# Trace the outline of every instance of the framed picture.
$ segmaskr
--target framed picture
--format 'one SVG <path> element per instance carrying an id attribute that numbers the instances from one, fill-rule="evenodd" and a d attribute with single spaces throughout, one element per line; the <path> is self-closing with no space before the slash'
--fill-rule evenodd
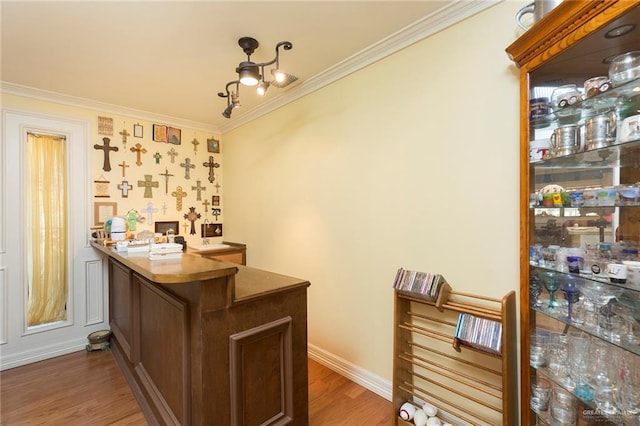
<path id="1" fill-rule="evenodd" d="M 167 142 L 167 126 L 154 124 L 153 127 L 153 140 L 157 142 Z"/>
<path id="2" fill-rule="evenodd" d="M 99 115 L 98 120 L 98 134 L 102 135 L 106 135 L 110 136 L 113 135 L 113 118 L 107 117 L 100 117 Z"/>
<path id="3" fill-rule="evenodd" d="M 94 202 L 94 225 L 104 225 L 106 221 L 117 214 L 117 202 Z"/>
<path id="4" fill-rule="evenodd" d="M 143 126 L 139 124 L 134 124 L 133 129 L 133 133 L 134 137 L 141 138 L 143 138 Z"/>
<path id="5" fill-rule="evenodd" d="M 213 196 L 212 197 L 212 206 L 219 206 L 220 204 L 220 196 L 215 195 Z"/>
<path id="6" fill-rule="evenodd" d="M 217 140 L 213 138 L 209 139 L 207 139 L 207 146 L 208 152 L 213 153 L 220 153 L 220 141 Z"/>
<path id="7" fill-rule="evenodd" d="M 175 233 L 175 235 L 179 235 L 179 222 L 177 221 L 164 221 L 160 222 L 156 221 L 155 223 L 154 221 L 155 229 L 155 233 L 160 233 L 164 235 L 165 235 L 168 230 L 172 228 Z"/>
<path id="8" fill-rule="evenodd" d="M 176 145 L 180 145 L 181 143 L 181 129 L 174 128 L 170 127 L 167 128 L 166 137 L 166 141 L 169 143 Z"/>

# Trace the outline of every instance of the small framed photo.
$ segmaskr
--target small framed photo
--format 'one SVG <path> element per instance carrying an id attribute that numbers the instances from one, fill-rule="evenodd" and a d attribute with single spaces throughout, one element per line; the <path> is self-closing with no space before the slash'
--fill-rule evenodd
<path id="1" fill-rule="evenodd" d="M 220 206 L 220 196 L 216 195 L 212 196 L 212 206 Z"/>
<path id="2" fill-rule="evenodd" d="M 110 136 L 113 135 L 113 118 L 107 117 L 103 117 L 99 116 L 98 119 L 98 134 Z"/>
<path id="3" fill-rule="evenodd" d="M 156 221 L 155 223 L 154 221 L 155 229 L 155 233 L 160 233 L 166 236 L 166 232 L 170 229 L 174 229 L 175 235 L 179 235 L 179 222 L 177 221 Z"/>
<path id="4" fill-rule="evenodd" d="M 94 202 L 94 225 L 98 225 L 101 226 L 105 224 L 105 222 L 117 214 L 117 202 Z"/>
<path id="5" fill-rule="evenodd" d="M 207 148 L 208 152 L 213 153 L 220 153 L 220 141 L 217 140 L 213 138 L 209 139 L 207 139 Z"/>
<path id="6" fill-rule="evenodd" d="M 181 129 L 174 128 L 172 127 L 168 127 L 167 129 L 166 140 L 168 143 L 176 145 L 180 145 L 181 143 Z"/>
<path id="7" fill-rule="evenodd" d="M 134 137 L 141 138 L 143 138 L 143 126 L 139 124 L 134 124 L 133 129 L 133 133 Z"/>
<path id="8" fill-rule="evenodd" d="M 154 124 L 153 127 L 153 140 L 157 142 L 167 142 L 167 126 Z"/>

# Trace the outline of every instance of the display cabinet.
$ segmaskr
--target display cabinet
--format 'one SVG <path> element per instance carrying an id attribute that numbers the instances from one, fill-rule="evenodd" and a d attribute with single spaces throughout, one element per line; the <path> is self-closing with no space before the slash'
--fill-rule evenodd
<path id="1" fill-rule="evenodd" d="M 546 424 L 599 424 L 640 425 L 640 261 L 638 254 L 640 229 L 640 51 L 640 1 L 565 1 L 540 20 L 507 48 L 507 53 L 520 69 L 521 127 L 520 138 L 521 283 L 520 290 L 521 354 L 521 421 L 523 425 Z"/>

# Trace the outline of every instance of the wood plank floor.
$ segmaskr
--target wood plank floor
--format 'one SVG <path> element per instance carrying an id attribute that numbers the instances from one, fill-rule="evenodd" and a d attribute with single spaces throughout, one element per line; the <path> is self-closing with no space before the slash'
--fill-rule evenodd
<path id="1" fill-rule="evenodd" d="M 8 426 L 19 425 L 62 425 L 66 426 L 83 425 L 147 425 L 135 399 L 110 352 L 97 351 L 89 353 L 82 351 L 0 372 L 0 424 Z M 314 361 L 309 360 L 309 422 L 311 426 L 329 425 L 333 426 L 388 425 L 392 423 L 390 402 Z"/>

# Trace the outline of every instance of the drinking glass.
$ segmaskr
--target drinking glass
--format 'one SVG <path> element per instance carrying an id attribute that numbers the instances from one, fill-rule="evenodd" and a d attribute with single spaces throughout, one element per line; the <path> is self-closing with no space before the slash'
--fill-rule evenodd
<path id="1" fill-rule="evenodd" d="M 562 318 L 570 323 L 575 322 L 578 319 L 573 316 L 573 307 L 575 303 L 579 302 L 580 292 L 577 281 L 574 277 L 569 276 L 564 279 L 564 281 L 560 287 L 560 289 L 568 303 L 567 310 L 567 315 Z"/>
<path id="2" fill-rule="evenodd" d="M 530 365 L 537 368 L 543 367 L 547 365 L 548 351 L 548 336 L 544 334 L 537 333 L 533 333 L 530 337 Z"/>
<path id="3" fill-rule="evenodd" d="M 594 378 L 595 382 L 594 391 L 594 400 L 599 410 L 605 414 L 616 414 L 619 409 L 616 402 L 616 397 L 618 385 L 618 379 L 620 376 L 619 363 L 620 349 L 607 343 L 596 339 L 592 343 L 592 350 L 595 355 L 595 373 Z"/>
<path id="4" fill-rule="evenodd" d="M 620 360 L 621 368 L 621 378 L 618 393 L 617 403 L 624 414 L 630 417 L 635 418 L 638 423 L 640 419 L 640 358 L 630 353 L 624 353 Z"/>
<path id="5" fill-rule="evenodd" d="M 559 305 L 555 300 L 555 293 L 558 289 L 559 285 L 558 278 L 555 272 L 549 271 L 539 271 L 540 277 L 543 283 L 543 284 L 549 295 L 549 302 L 547 308 L 548 310 L 553 311 Z"/>
<path id="6" fill-rule="evenodd" d="M 539 414 L 544 411 L 548 410 L 550 396 L 551 392 L 551 383 L 544 378 L 538 376 L 532 381 L 531 388 L 531 401 L 530 405 L 532 410 Z"/>
<path id="7" fill-rule="evenodd" d="M 584 282 L 582 289 L 583 294 L 594 304 L 595 324 L 595 330 L 603 336 L 612 339 L 616 339 L 616 335 L 612 326 L 612 314 L 608 307 L 608 303 L 613 299 L 619 296 L 623 293 L 623 289 L 595 281 Z M 619 339 L 619 334 L 617 337 Z"/>
<path id="8" fill-rule="evenodd" d="M 572 426 L 576 424 L 577 418 L 576 400 L 569 392 L 559 387 L 553 387 L 550 402 L 550 417 L 551 425 Z"/>
<path id="9" fill-rule="evenodd" d="M 539 297 L 542 292 L 543 285 L 542 285 L 541 281 L 535 271 L 530 271 L 530 276 L 529 299 L 530 306 L 534 308 L 538 308 L 542 306 L 542 302 L 540 301 Z"/>

